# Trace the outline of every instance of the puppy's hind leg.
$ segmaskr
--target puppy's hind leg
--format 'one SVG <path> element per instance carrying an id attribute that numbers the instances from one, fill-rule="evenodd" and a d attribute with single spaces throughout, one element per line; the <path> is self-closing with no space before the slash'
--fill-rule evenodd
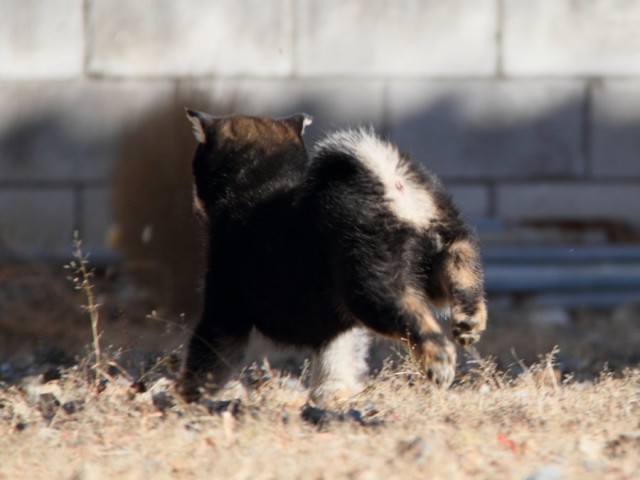
<path id="1" fill-rule="evenodd" d="M 447 248 L 443 266 L 444 282 L 448 287 L 448 293 L 451 309 L 452 330 L 454 338 L 463 346 L 470 345 L 478 341 L 482 332 L 486 329 L 487 313 L 484 295 L 482 271 L 478 249 L 472 239 L 466 238 L 460 238 L 453 241 Z"/>
<path id="2" fill-rule="evenodd" d="M 373 283 L 370 279 L 367 289 L 349 288 L 346 299 L 348 306 L 355 316 L 365 325 L 378 333 L 397 340 L 405 340 L 408 344 L 410 352 L 424 370 L 429 380 L 438 386 L 447 387 L 454 381 L 456 362 L 456 353 L 454 345 L 443 332 L 426 299 L 418 290 L 408 286 L 401 292 L 387 288 L 388 284 L 382 278 Z"/>
<path id="3" fill-rule="evenodd" d="M 348 399 L 361 391 L 368 372 L 367 358 L 370 338 L 368 333 L 364 328 L 356 327 L 340 334 L 314 353 L 312 358 L 311 371 L 311 386 L 310 399 L 319 406 L 343 401 Z"/>

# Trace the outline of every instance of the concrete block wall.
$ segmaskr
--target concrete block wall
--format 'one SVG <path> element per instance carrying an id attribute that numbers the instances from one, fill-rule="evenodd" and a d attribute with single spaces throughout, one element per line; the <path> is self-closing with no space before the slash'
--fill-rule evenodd
<path id="1" fill-rule="evenodd" d="M 442 177 L 470 220 L 613 220 L 639 224 L 640 211 L 640 2 L 629 0 L 249 0 L 0 0 L 0 238 L 7 243 L 50 251 L 68 251 L 73 229 L 80 229 L 91 248 L 100 249 L 109 223 L 110 178 L 124 138 L 146 121 L 159 104 L 174 104 L 174 115 L 181 115 L 182 101 L 195 91 L 227 109 L 253 114 L 284 115 L 303 110 L 317 118 L 307 135 L 310 144 L 329 128 L 369 122 Z"/>

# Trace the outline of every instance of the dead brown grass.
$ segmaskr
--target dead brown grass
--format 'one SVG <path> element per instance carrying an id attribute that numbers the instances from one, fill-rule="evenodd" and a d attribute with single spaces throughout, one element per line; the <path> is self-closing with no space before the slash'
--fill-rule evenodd
<path id="1" fill-rule="evenodd" d="M 131 292 L 127 278 L 116 280 L 97 279 L 96 301 L 100 306 L 100 339 L 104 346 L 101 376 L 96 375 L 95 352 L 82 353 L 72 366 L 39 365 L 31 352 L 10 383 L 0 383 L 0 478 L 70 478 L 77 479 L 130 478 L 313 479 L 476 478 L 530 478 L 540 480 L 564 478 L 637 478 L 640 471 L 640 368 L 630 368 L 640 345 L 637 329 L 638 310 L 630 308 L 602 318 L 582 316 L 563 326 L 540 326 L 513 312 L 506 318 L 494 317 L 479 350 L 497 356 L 497 362 L 486 360 L 465 367 L 457 383 L 447 392 L 432 388 L 409 359 L 386 364 L 362 394 L 331 412 L 305 407 L 308 391 L 304 380 L 265 365 L 247 370 L 243 389 L 223 392 L 223 398 L 242 400 L 226 403 L 207 398 L 197 405 L 184 404 L 172 391 L 181 355 L 169 353 L 189 336 L 177 318 L 148 318 L 149 305 Z M 47 345 L 76 354 L 92 341 L 90 317 L 79 307 L 87 301 L 60 273 L 38 264 L 0 269 L 0 325 L 5 366 L 19 365 L 12 360 Z M 530 361 L 560 343 L 560 354 L 541 358 L 531 368 Z M 616 373 L 597 374 L 608 361 Z M 581 371 L 577 376 L 560 375 L 560 371 Z M 146 355 L 150 348 L 160 352 L 159 357 Z M 509 364 L 517 375 L 503 373 Z"/>
<path id="2" fill-rule="evenodd" d="M 35 378 L 0 391 L 0 478 L 23 478 L 27 471 L 30 478 L 221 478 L 228 479 L 345 478 L 366 479 L 389 478 L 528 478 L 636 478 L 640 468 L 640 370 L 628 370 L 618 377 L 605 374 L 593 382 L 558 382 L 549 362 L 543 361 L 513 380 L 497 372 L 491 361 L 474 367 L 456 386 L 446 392 L 431 388 L 409 362 L 384 368 L 361 395 L 339 408 L 342 416 L 320 411 L 316 426 L 301 415 L 307 392 L 300 380 L 263 367 L 247 374 L 249 388 L 242 401 L 228 405 L 209 399 L 198 405 L 185 405 L 173 393 L 173 380 L 157 375 L 134 387 L 125 375 L 115 375 L 100 394 L 95 392 L 84 365 L 72 367 L 59 379 L 45 383 Z"/>

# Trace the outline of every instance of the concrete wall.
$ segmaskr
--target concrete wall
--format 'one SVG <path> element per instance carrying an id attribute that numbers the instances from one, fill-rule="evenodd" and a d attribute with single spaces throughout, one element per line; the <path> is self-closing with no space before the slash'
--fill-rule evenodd
<path id="1" fill-rule="evenodd" d="M 0 0 L 0 237 L 12 245 L 33 246 L 49 251 L 67 251 L 73 229 L 79 229 L 92 248 L 101 247 L 109 221 L 110 178 L 120 155 L 122 142 L 156 114 L 158 105 L 171 105 L 168 115 L 182 115 L 181 106 L 193 91 L 224 109 L 255 114 L 282 115 L 304 110 L 318 119 L 309 130 L 310 142 L 328 128 L 361 122 L 372 123 L 443 178 L 470 219 L 522 220 L 607 219 L 638 223 L 640 212 L 640 1 L 629 0 L 287 0 Z"/>

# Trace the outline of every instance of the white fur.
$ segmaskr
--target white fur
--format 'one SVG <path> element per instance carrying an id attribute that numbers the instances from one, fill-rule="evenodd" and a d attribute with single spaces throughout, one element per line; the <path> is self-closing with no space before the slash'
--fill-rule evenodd
<path id="1" fill-rule="evenodd" d="M 313 117 L 310 116 L 306 114 L 302 114 L 303 116 L 303 121 L 302 126 L 301 135 L 304 135 L 306 127 L 307 127 L 313 123 Z"/>
<path id="2" fill-rule="evenodd" d="M 356 327 L 341 334 L 320 350 L 312 354 L 311 363 L 310 398 L 319 405 L 326 405 L 336 401 L 345 400 L 359 393 L 363 388 L 363 384 L 368 372 L 367 358 L 369 345 L 370 335 L 364 327 Z M 273 363 L 290 355 L 292 350 L 307 355 L 308 348 L 283 347 L 261 333 L 256 328 L 252 328 L 248 342 L 245 348 L 243 358 L 235 367 L 229 381 L 216 396 L 222 398 L 232 392 L 237 396 L 243 396 L 240 383 L 233 379 L 242 366 L 267 358 Z"/>
<path id="3" fill-rule="evenodd" d="M 187 112 L 187 119 L 191 122 L 192 126 L 192 130 L 195 137 L 198 142 L 202 144 L 206 142 L 206 135 L 201 121 L 198 117 Z"/>
<path id="4" fill-rule="evenodd" d="M 369 332 L 363 327 L 356 327 L 341 334 L 320 350 L 313 353 L 311 359 L 310 397 L 316 404 L 323 405 L 350 398 L 360 392 L 369 370 L 366 360 L 368 355 L 370 336 Z M 243 365 L 268 358 L 273 362 L 291 353 L 292 349 L 301 353 L 306 354 L 309 350 L 289 347 L 283 347 L 253 328 L 250 335 L 244 358 Z"/>
<path id="5" fill-rule="evenodd" d="M 368 354 L 369 340 L 369 333 L 363 327 L 356 327 L 338 336 L 320 351 L 315 353 L 312 358 L 311 379 L 311 399 L 318 404 L 322 404 L 337 400 L 344 400 L 360 392 L 363 387 L 363 382 L 368 371 L 368 366 L 366 360 Z"/>
<path id="6" fill-rule="evenodd" d="M 372 131 L 364 129 L 339 131 L 329 135 L 316 146 L 318 151 L 326 150 L 330 151 L 347 152 L 358 160 L 370 170 L 374 175 L 378 177 L 385 187 L 385 196 L 389 205 L 397 217 L 421 229 L 428 227 L 437 214 L 436 206 L 430 194 L 412 178 L 407 168 L 401 161 L 400 154 L 395 146 L 378 138 Z"/>

